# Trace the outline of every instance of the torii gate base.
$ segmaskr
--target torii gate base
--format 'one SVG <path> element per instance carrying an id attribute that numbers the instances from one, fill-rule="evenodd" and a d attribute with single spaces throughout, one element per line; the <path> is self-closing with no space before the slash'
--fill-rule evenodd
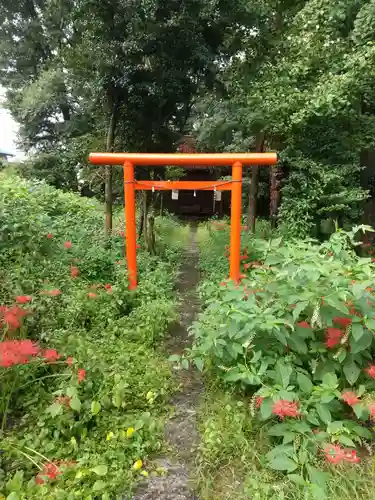
<path id="1" fill-rule="evenodd" d="M 240 276 L 241 211 L 242 201 L 242 174 L 243 166 L 252 165 L 275 165 L 278 159 L 276 153 L 207 154 L 181 154 L 103 153 L 91 153 L 88 160 L 94 165 L 123 165 L 124 179 L 125 213 L 126 253 L 128 271 L 129 289 L 135 289 L 137 285 L 136 236 L 135 190 L 216 190 L 221 191 L 228 190 L 232 191 L 231 209 L 230 256 L 230 279 L 237 283 Z M 169 165 L 192 166 L 227 166 L 232 165 L 232 181 L 217 181 L 207 183 L 203 181 L 145 181 L 141 182 L 135 180 L 134 169 L 137 166 L 160 166 Z"/>

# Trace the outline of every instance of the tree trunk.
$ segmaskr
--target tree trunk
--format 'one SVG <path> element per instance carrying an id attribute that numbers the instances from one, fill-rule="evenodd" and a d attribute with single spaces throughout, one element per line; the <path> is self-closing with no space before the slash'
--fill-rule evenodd
<path id="1" fill-rule="evenodd" d="M 109 237 L 112 231 L 113 221 L 113 214 L 112 191 L 112 167 L 106 164 L 105 169 L 105 236 Z M 112 110 L 108 128 L 106 145 L 106 149 L 108 152 L 112 152 L 114 148 L 114 142 L 116 125 L 117 113 L 117 107 L 118 106 L 114 105 Z"/>
<path id="2" fill-rule="evenodd" d="M 258 187 L 259 181 L 259 165 L 254 165 L 251 169 L 251 179 L 249 188 L 248 209 L 248 231 L 254 234 L 255 232 L 256 217 L 257 205 Z M 265 132 L 260 132 L 256 137 L 256 147 L 255 145 L 256 152 L 263 152 L 264 150 Z"/>
<path id="3" fill-rule="evenodd" d="M 275 229 L 277 225 L 278 213 L 281 195 L 280 190 L 281 177 L 282 173 L 281 168 L 277 166 L 271 166 L 270 169 L 270 210 L 271 228 Z"/>

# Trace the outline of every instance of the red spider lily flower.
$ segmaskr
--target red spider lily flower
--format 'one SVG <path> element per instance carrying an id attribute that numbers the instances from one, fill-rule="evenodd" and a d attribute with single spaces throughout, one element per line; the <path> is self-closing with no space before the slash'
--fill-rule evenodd
<path id="1" fill-rule="evenodd" d="M 141 245 L 137 244 L 136 245 L 136 249 L 140 249 L 141 247 Z"/>
<path id="2" fill-rule="evenodd" d="M 360 463 L 360 457 L 357 456 L 357 452 L 354 450 L 344 450 L 344 460 L 349 463 Z"/>
<path id="3" fill-rule="evenodd" d="M 72 366 L 73 364 L 73 360 L 72 356 L 70 356 L 66 359 L 66 363 L 68 366 Z"/>
<path id="4" fill-rule="evenodd" d="M 311 328 L 310 324 L 306 321 L 301 321 L 303 322 L 298 322 L 297 325 L 298 326 L 302 328 L 311 329 Z"/>
<path id="5" fill-rule="evenodd" d="M 344 335 L 344 333 L 342 330 L 335 328 L 328 328 L 326 331 L 326 346 L 330 349 L 331 349 L 336 346 L 340 343 L 341 339 Z"/>
<path id="6" fill-rule="evenodd" d="M 85 379 L 86 375 L 86 370 L 81 368 L 79 368 L 77 372 L 78 379 L 78 383 L 79 383 Z"/>
<path id="7" fill-rule="evenodd" d="M 32 297 L 30 296 L 21 295 L 16 297 L 16 302 L 22 304 L 24 304 L 32 301 Z"/>
<path id="8" fill-rule="evenodd" d="M 332 444 L 327 446 L 324 450 L 325 456 L 326 456 L 326 460 L 331 463 L 336 464 L 340 463 L 343 459 L 344 455 L 344 450 L 338 445 L 334 445 Z"/>
<path id="9" fill-rule="evenodd" d="M 71 277 L 74 279 L 80 275 L 80 270 L 75 266 L 71 266 Z"/>
<path id="10" fill-rule="evenodd" d="M 28 312 L 19 307 L 20 306 L 15 305 L 10 308 L 6 306 L 2 306 L 0 310 L 0 326 L 3 322 L 11 332 L 21 327 L 21 320 Z"/>
<path id="11" fill-rule="evenodd" d="M 261 405 L 264 399 L 264 397 L 260 396 L 259 395 L 256 399 L 256 408 L 260 408 Z"/>
<path id="12" fill-rule="evenodd" d="M 375 379 L 375 365 L 371 365 L 365 370 L 370 377 L 374 379 Z"/>
<path id="13" fill-rule="evenodd" d="M 112 293 L 113 289 L 112 291 L 112 286 L 110 284 L 106 284 L 105 286 L 105 290 L 106 289 L 108 293 Z"/>
<path id="14" fill-rule="evenodd" d="M 97 294 L 92 292 L 89 292 L 88 294 L 88 298 L 93 299 L 97 297 Z"/>
<path id="15" fill-rule="evenodd" d="M 272 411 L 272 413 L 278 416 L 282 419 L 286 417 L 299 417 L 301 414 L 298 409 L 298 402 L 292 402 L 285 400 L 280 400 L 273 404 Z"/>
<path id="16" fill-rule="evenodd" d="M 119 231 L 119 235 L 122 237 L 125 237 L 125 232 L 123 231 Z"/>
<path id="17" fill-rule="evenodd" d="M 52 239 L 53 238 L 53 234 L 52 233 L 48 233 L 47 236 L 48 239 Z"/>
<path id="18" fill-rule="evenodd" d="M 353 391 L 346 391 L 342 393 L 342 398 L 344 402 L 351 406 L 352 406 L 360 402 L 360 400 L 357 396 Z"/>
<path id="19" fill-rule="evenodd" d="M 248 269 L 252 266 L 250 264 L 246 263 L 244 263 L 244 268 L 246 269 Z"/>
<path id="20" fill-rule="evenodd" d="M 48 362 L 53 363 L 57 361 L 60 357 L 60 354 L 54 349 L 47 349 L 42 353 L 42 357 L 46 359 Z"/>
<path id="21" fill-rule="evenodd" d="M 72 243 L 70 241 L 66 241 L 64 242 L 64 246 L 66 249 L 70 249 L 72 247 Z"/>
<path id="22" fill-rule="evenodd" d="M 5 367 L 9 367 L 13 365 L 24 364 L 28 363 L 32 357 L 36 356 L 39 352 L 39 348 L 38 345 L 30 340 L 9 340 L 0 342 L 0 366 Z"/>
<path id="23" fill-rule="evenodd" d="M 357 455 L 357 451 L 349 449 L 344 449 L 337 445 L 329 444 L 324 450 L 325 455 L 327 461 L 333 464 L 337 464 L 342 462 L 355 463 L 360 463 L 360 459 Z"/>
<path id="24" fill-rule="evenodd" d="M 53 289 L 51 290 L 45 290 L 41 291 L 41 294 L 55 297 L 61 294 L 62 293 L 61 290 L 57 289 Z"/>
<path id="25" fill-rule="evenodd" d="M 43 470 L 39 473 L 38 474 L 35 479 L 36 484 L 41 485 L 45 484 L 48 480 L 53 480 L 57 478 L 58 476 L 62 474 L 62 472 L 57 465 L 51 462 L 46 464 L 45 463 Z"/>
<path id="26" fill-rule="evenodd" d="M 351 324 L 352 324 L 352 320 L 351 318 L 341 317 L 335 317 L 334 319 L 333 317 L 333 322 L 339 325 L 344 328 L 345 328 Z"/>
<path id="27" fill-rule="evenodd" d="M 240 255 L 240 260 L 246 260 L 248 257 L 246 254 L 244 255 Z"/>
<path id="28" fill-rule="evenodd" d="M 63 406 L 65 406 L 69 408 L 70 406 L 71 397 L 67 396 L 59 396 L 55 398 L 54 402 Z"/>

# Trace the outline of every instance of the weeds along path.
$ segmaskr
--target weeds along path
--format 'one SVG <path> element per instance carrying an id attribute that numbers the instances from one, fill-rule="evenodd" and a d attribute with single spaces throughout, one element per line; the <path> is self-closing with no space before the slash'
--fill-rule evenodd
<path id="1" fill-rule="evenodd" d="M 157 458 L 157 463 L 167 471 L 165 475 L 150 478 L 141 486 L 133 497 L 133 500 L 193 500 L 198 499 L 190 482 L 189 474 L 194 467 L 195 448 L 198 442 L 197 417 L 197 409 L 203 389 L 203 383 L 200 375 L 196 370 L 178 371 L 176 375 L 181 386 L 180 392 L 175 395 L 171 402 L 174 408 L 174 414 L 167 422 L 165 432 L 167 441 L 171 448 L 170 455 Z M 198 259 L 199 250 L 196 241 L 196 226 L 191 227 L 190 243 L 186 250 L 180 273 L 178 289 L 180 301 L 180 321 L 172 330 L 166 345 L 166 349 L 169 354 L 181 354 L 189 344 L 188 328 L 199 311 L 199 304 L 196 289 L 199 280 Z"/>

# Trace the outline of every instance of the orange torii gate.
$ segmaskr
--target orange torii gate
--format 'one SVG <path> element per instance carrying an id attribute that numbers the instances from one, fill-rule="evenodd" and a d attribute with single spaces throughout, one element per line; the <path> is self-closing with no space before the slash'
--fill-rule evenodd
<path id="1" fill-rule="evenodd" d="M 231 154 L 227 153 L 209 154 L 202 154 L 198 153 L 188 154 L 173 153 L 169 154 L 137 153 L 91 153 L 88 160 L 94 165 L 123 165 L 124 181 L 126 253 L 128 271 L 129 289 L 135 289 L 137 285 L 136 236 L 135 190 L 216 190 L 221 191 L 228 190 L 232 192 L 231 209 L 230 258 L 230 279 L 238 283 L 240 272 L 241 209 L 242 203 L 242 174 L 243 166 L 254 165 L 275 165 L 278 160 L 277 153 L 245 153 Z M 232 166 L 232 180 L 208 182 L 200 181 L 135 181 L 134 166 L 166 166 L 164 165 L 193 166 Z"/>

